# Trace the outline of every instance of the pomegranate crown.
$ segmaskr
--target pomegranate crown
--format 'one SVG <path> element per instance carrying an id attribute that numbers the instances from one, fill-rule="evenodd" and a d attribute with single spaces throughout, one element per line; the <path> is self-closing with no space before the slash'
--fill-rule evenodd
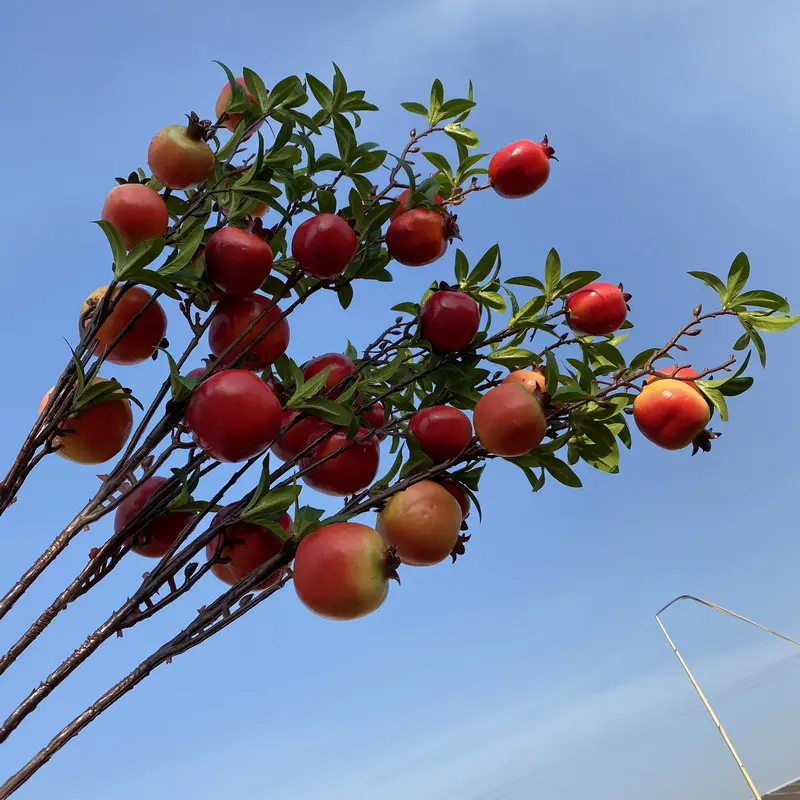
<path id="1" fill-rule="evenodd" d="M 547 158 L 558 161 L 558 159 L 555 155 L 555 150 L 549 143 L 547 134 L 540 143 L 540 145 Z"/>

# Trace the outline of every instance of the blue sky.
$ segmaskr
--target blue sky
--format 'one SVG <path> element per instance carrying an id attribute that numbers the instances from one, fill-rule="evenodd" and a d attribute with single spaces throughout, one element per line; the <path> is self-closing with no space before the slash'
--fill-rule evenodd
<path id="1" fill-rule="evenodd" d="M 657 451 L 638 436 L 617 477 L 584 470 L 584 491 L 552 486 L 534 496 L 517 470 L 493 463 L 481 487 L 485 517 L 459 564 L 406 572 L 381 612 L 355 624 L 337 625 L 310 616 L 288 590 L 223 634 L 159 671 L 71 744 L 16 796 L 23 798 L 264 798 L 488 800 L 546 797 L 745 798 L 746 788 L 653 621 L 653 613 L 673 596 L 692 591 L 797 636 L 796 447 L 796 334 L 769 338 L 769 367 L 751 392 L 731 403 L 731 421 L 710 457 Z M 268 82 L 305 70 L 327 79 L 332 59 L 384 112 L 364 123 L 369 136 L 398 151 L 413 120 L 398 103 L 425 98 L 434 76 L 455 96 L 473 79 L 479 105 L 473 120 L 488 153 L 514 138 L 550 136 L 560 158 L 545 189 L 528 201 L 508 202 L 482 192 L 459 213 L 467 253 L 475 257 L 499 240 L 509 274 L 540 273 L 548 248 L 556 246 L 567 269 L 597 269 L 633 293 L 631 352 L 666 340 L 709 293 L 684 273 L 691 268 L 723 272 L 740 249 L 750 254 L 754 284 L 800 298 L 796 259 L 800 63 L 795 44 L 800 8 L 794 3 L 591 0 L 412 0 L 402 5 L 306 3 L 294 18 L 292 6 L 194 0 L 57 4 L 6 0 L 0 42 L 5 190 L 0 194 L 4 305 L 0 325 L 6 349 L 0 460 L 8 464 L 68 353 L 61 336 L 73 336 L 83 296 L 108 279 L 109 255 L 95 220 L 114 176 L 144 164 L 149 137 L 193 108 L 208 117 L 223 79 L 212 58 L 258 70 Z M 669 623 L 762 791 L 800 774 L 796 751 L 798 662 L 790 648 L 707 610 L 685 606 L 670 612 Z M 220 586 L 210 580 L 191 598 L 106 646 L 0 748 L 0 774 L 9 774 L 86 705 L 186 622 Z M 42 466 L 2 522 L 1 585 L 14 581 L 98 485 L 93 472 L 57 459 Z M 416 299 L 433 276 L 451 274 L 450 258 L 426 270 L 398 270 L 394 284 L 362 287 L 346 317 L 333 302 L 304 309 L 293 324 L 291 352 L 297 361 L 345 345 L 343 330 L 364 345 L 399 299 Z M 147 562 L 134 558 L 60 619 L 0 681 L 2 712 L 11 708 L 127 596 Z M 107 520 L 78 539 L 0 628 L 0 646 L 14 641 L 43 603 L 51 600 L 110 532 Z M 696 366 L 725 360 L 736 332 L 722 323 L 692 344 Z M 161 379 L 163 363 L 136 366 L 125 381 L 143 395 Z M 181 342 L 175 316 L 169 339 Z"/>

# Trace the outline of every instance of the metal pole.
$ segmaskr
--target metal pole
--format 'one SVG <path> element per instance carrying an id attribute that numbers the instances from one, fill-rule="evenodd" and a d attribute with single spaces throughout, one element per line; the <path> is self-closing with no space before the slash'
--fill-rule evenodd
<path id="1" fill-rule="evenodd" d="M 717 728 L 748 786 L 756 800 L 763 800 L 745 767 L 719 719 L 716 715 L 705 695 L 668 633 L 660 618 L 661 614 L 675 603 L 681 600 L 690 600 L 706 606 L 713 610 L 721 612 L 754 626 L 791 644 L 800 647 L 800 642 L 794 640 L 743 616 L 710 602 L 691 595 L 682 595 L 672 600 L 656 614 L 656 620 L 674 653 L 701 700 L 707 712 Z"/>

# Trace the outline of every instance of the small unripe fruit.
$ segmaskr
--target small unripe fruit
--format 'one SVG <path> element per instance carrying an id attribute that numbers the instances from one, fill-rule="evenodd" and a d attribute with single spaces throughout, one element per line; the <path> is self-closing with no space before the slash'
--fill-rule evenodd
<path id="1" fill-rule="evenodd" d="M 209 238 L 204 251 L 204 256 L 207 273 L 212 282 L 223 292 L 230 295 L 249 295 L 259 289 L 270 273 L 273 262 L 273 255 L 269 244 L 261 237 L 249 231 L 228 226 L 217 231 Z"/>
<path id="2" fill-rule="evenodd" d="M 422 450 L 436 463 L 449 460 L 459 455 L 471 441 L 473 434 L 471 422 L 464 412 L 451 406 L 439 405 L 421 409 L 414 414 L 409 423 L 409 431 L 418 441 Z"/>
<path id="3" fill-rule="evenodd" d="M 166 510 L 156 516 L 142 527 L 135 536 L 131 551 L 140 555 L 152 558 L 161 558 L 168 552 L 183 530 L 195 517 L 193 513 Z M 136 518 L 153 495 L 169 479 L 159 476 L 155 476 L 140 482 L 118 507 L 114 519 L 114 528 L 115 534 Z"/>
<path id="4" fill-rule="evenodd" d="M 305 536 L 298 545 L 293 568 L 293 583 L 300 601 L 315 614 L 334 620 L 350 620 L 362 617 L 378 609 L 388 596 L 388 580 L 396 577 L 397 560 L 379 533 L 371 527 L 357 523 L 345 522 L 327 525 Z"/>
<path id="5" fill-rule="evenodd" d="M 151 357 L 165 337 L 167 329 L 167 317 L 157 299 L 151 302 L 152 295 L 142 287 L 132 286 L 125 290 L 121 297 L 122 288 L 118 287 L 115 291 L 112 299 L 119 298 L 111 312 L 102 324 L 95 337 L 94 354 L 101 355 L 136 315 L 143 311 L 106 357 L 107 361 L 121 365 L 133 365 L 145 361 Z M 88 327 L 91 317 L 90 311 L 102 302 L 108 288 L 104 285 L 91 293 L 82 306 L 80 318 L 83 322 L 83 328 Z"/>
<path id="6" fill-rule="evenodd" d="M 273 392 L 259 376 L 247 370 L 230 369 L 213 375 L 196 387 L 190 398 L 186 413 L 186 424 L 198 446 L 211 457 L 221 462 L 237 462 L 244 461 L 264 451 L 272 442 L 280 430 L 281 420 L 281 407 Z"/>
<path id="7" fill-rule="evenodd" d="M 619 329 L 627 318 L 627 299 L 621 287 L 605 282 L 595 282 L 575 291 L 569 295 L 566 303 L 568 324 L 572 330 L 589 335 L 604 335 L 613 333 Z"/>
<path id="8" fill-rule="evenodd" d="M 240 354 L 245 353 L 244 360 L 239 366 L 244 369 L 262 370 L 272 365 L 288 348 L 290 337 L 289 323 L 285 317 L 281 318 L 282 310 L 271 299 L 259 294 L 243 296 L 225 296 L 219 301 L 216 314 L 209 328 L 208 339 L 213 356 L 221 357 L 227 348 L 233 345 L 229 353 L 221 359 L 224 366 L 231 364 Z M 232 345 L 256 319 L 260 319 L 250 331 L 236 344 Z M 259 342 L 253 344 L 260 337 Z"/>
<path id="9" fill-rule="evenodd" d="M 298 263 L 306 274 L 316 278 L 327 278 L 342 274 L 356 253 L 358 239 L 354 231 L 346 221 L 335 214 L 321 213 L 303 222 L 297 229 L 292 240 L 292 256 Z"/>
<path id="10" fill-rule="evenodd" d="M 255 524 L 240 520 L 223 527 L 220 531 L 206 546 L 206 558 L 210 561 L 221 547 L 220 556 L 226 561 L 212 564 L 211 570 L 216 577 L 225 583 L 234 585 L 281 552 L 284 543 L 271 531 Z M 286 570 L 281 568 L 269 575 L 252 589 L 256 591 L 264 590 L 280 581 Z M 223 521 L 238 506 L 236 502 L 225 507 L 214 516 L 212 526 Z M 287 535 L 291 535 L 292 523 L 291 517 L 286 512 L 279 521 L 280 526 L 286 531 Z"/>
<path id="11" fill-rule="evenodd" d="M 98 464 L 103 463 L 118 455 L 125 445 L 132 431 L 133 419 L 130 400 L 121 396 L 84 409 L 63 419 L 59 426 L 60 433 L 52 440 L 59 456 L 81 464 Z M 39 413 L 43 410 L 53 390 L 49 390 L 40 404 Z M 94 383 L 108 380 L 97 376 Z"/>
<path id="12" fill-rule="evenodd" d="M 226 83 L 221 90 L 215 105 L 215 112 L 218 119 L 223 113 L 231 95 L 231 88 L 230 83 Z M 234 133 L 243 115 L 240 113 L 235 112 L 229 114 L 223 126 Z M 237 77 L 235 80 L 244 90 L 247 97 L 254 106 L 256 101 L 247 89 L 244 77 Z M 248 134 L 247 138 L 263 124 L 263 121 L 256 124 Z"/>
<path id="13" fill-rule="evenodd" d="M 420 315 L 422 331 L 422 335 L 437 351 L 459 351 L 467 348 L 477 334 L 480 323 L 480 308 L 475 299 L 465 292 L 450 290 L 441 290 L 433 293 L 423 304 Z"/>
<path id="14" fill-rule="evenodd" d="M 390 256 L 401 264 L 409 266 L 422 266 L 432 263 L 445 254 L 450 238 L 454 235 L 450 218 L 438 211 L 426 208 L 415 208 L 402 214 L 391 222 L 386 234 L 386 245 Z"/>
<path id="15" fill-rule="evenodd" d="M 519 140 L 511 143 L 500 149 L 492 158 L 489 165 L 489 181 L 496 192 L 502 197 L 514 199 L 531 195 L 545 184 L 550 174 L 550 159 L 554 157 L 555 150 L 549 145 L 546 135 L 542 142 L 538 143 L 528 140 Z"/>
<path id="16" fill-rule="evenodd" d="M 169 214 L 165 201 L 154 189 L 142 183 L 126 183 L 111 190 L 107 196 L 101 214 L 101 219 L 111 223 L 122 235 L 127 249 L 131 250 L 143 241 L 164 237 L 169 225 Z"/>
<path id="17" fill-rule="evenodd" d="M 377 529 L 390 545 L 394 545 L 398 556 L 403 563 L 414 566 L 430 566 L 441 562 L 450 555 L 458 540 L 462 518 L 461 508 L 451 493 L 445 488 L 431 480 L 423 480 L 392 496 L 378 516 Z"/>
<path id="18" fill-rule="evenodd" d="M 517 457 L 528 453 L 542 442 L 546 431 L 546 421 L 540 403 L 529 391 L 520 385 L 509 383 L 492 388 L 483 395 L 476 405 L 473 414 L 473 421 L 476 433 L 482 446 L 492 454 L 507 457 Z"/>
<path id="19" fill-rule="evenodd" d="M 709 405 L 697 388 L 690 382 L 681 381 L 666 377 L 646 385 L 634 401 L 633 408 L 634 421 L 641 432 L 648 440 L 665 449 L 672 450 L 682 449 L 692 443 L 708 424 L 711 413 Z"/>
<path id="20" fill-rule="evenodd" d="M 148 164 L 153 175 L 163 184 L 170 189 L 181 190 L 194 186 L 206 180 L 213 170 L 215 161 L 213 151 L 203 139 L 204 132 L 198 120 L 191 120 L 189 126 L 171 125 L 162 129 L 153 137 L 148 150 Z"/>

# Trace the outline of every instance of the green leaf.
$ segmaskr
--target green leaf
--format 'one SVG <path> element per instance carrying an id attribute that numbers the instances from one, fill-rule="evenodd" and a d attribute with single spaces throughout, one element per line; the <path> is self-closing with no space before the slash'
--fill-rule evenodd
<path id="1" fill-rule="evenodd" d="M 402 302 L 392 307 L 391 310 L 410 315 L 416 317 L 420 311 L 420 306 L 417 304 L 409 302 Z"/>
<path id="2" fill-rule="evenodd" d="M 351 409 L 335 401 L 323 398 L 315 398 L 309 400 L 303 401 L 295 405 L 294 408 L 320 418 L 335 425 L 346 427 L 351 424 L 353 417 L 353 413 Z"/>
<path id="3" fill-rule="evenodd" d="M 499 246 L 494 243 L 486 252 L 471 271 L 468 276 L 466 285 L 477 286 L 491 274 L 500 256 Z"/>
<path id="4" fill-rule="evenodd" d="M 335 214 L 337 207 L 336 198 L 334 193 L 326 190 L 319 190 L 317 193 L 317 200 L 320 213 L 324 213 Z"/>
<path id="5" fill-rule="evenodd" d="M 529 350 L 516 347 L 507 347 L 496 351 L 487 357 L 489 361 L 505 366 L 511 370 L 519 369 L 537 363 L 538 355 Z"/>
<path id="6" fill-rule="evenodd" d="M 410 454 L 408 461 L 404 465 L 400 474 L 401 478 L 406 478 L 411 475 L 419 473 L 431 468 L 434 463 L 430 457 L 420 450 L 416 450 Z"/>
<path id="7" fill-rule="evenodd" d="M 312 377 L 298 388 L 286 404 L 288 408 L 295 408 L 297 404 L 301 403 L 313 397 L 322 391 L 332 367 L 328 366 Z"/>
<path id="8" fill-rule="evenodd" d="M 337 298 L 342 308 L 347 309 L 352 301 L 354 293 L 351 282 L 343 285 L 336 290 Z"/>
<path id="9" fill-rule="evenodd" d="M 561 296 L 569 294 L 587 285 L 601 276 L 601 273 L 593 271 L 578 271 L 567 274 L 560 282 L 557 289 L 557 295 Z"/>
<path id="10" fill-rule="evenodd" d="M 328 111 L 333 110 L 333 93 L 319 78 L 315 78 L 311 73 L 306 72 L 306 82 L 314 97 L 321 107 Z"/>
<path id="11" fill-rule="evenodd" d="M 746 313 L 740 313 L 738 316 L 742 322 L 755 329 L 766 332 L 779 332 L 791 328 L 800 320 L 800 316 L 780 315 L 765 315 Z"/>
<path id="12" fill-rule="evenodd" d="M 639 353 L 630 361 L 629 368 L 632 370 L 636 370 L 642 368 L 655 353 L 659 351 L 660 348 L 649 348 Z"/>
<path id="13" fill-rule="evenodd" d="M 454 266 L 456 282 L 459 284 L 463 284 L 467 276 L 469 269 L 469 264 L 466 256 L 461 249 L 457 249 L 455 256 L 455 264 Z"/>
<path id="14" fill-rule="evenodd" d="M 545 272 L 545 293 L 548 300 L 552 300 L 556 297 L 561 274 L 561 268 L 560 257 L 554 248 L 549 251 L 546 261 Z"/>
<path id="15" fill-rule="evenodd" d="M 749 261 L 745 253 L 741 252 L 736 257 L 732 263 L 728 276 L 723 303 L 727 306 L 741 293 L 746 284 L 750 274 L 750 266 Z"/>
<path id="16" fill-rule="evenodd" d="M 308 99 L 303 88 L 302 82 L 298 76 L 288 76 L 273 86 L 268 98 L 266 113 L 279 106 L 286 108 L 293 107 L 304 104 Z"/>
<path id="17" fill-rule="evenodd" d="M 541 464 L 551 476 L 561 483 L 569 487 L 578 488 L 582 488 L 582 482 L 573 470 L 564 462 L 552 456 L 546 456 L 539 459 Z"/>
<path id="18" fill-rule="evenodd" d="M 447 100 L 442 104 L 438 115 L 440 120 L 451 118 L 470 111 L 476 104 L 474 101 L 461 98 Z"/>
<path id="19" fill-rule="evenodd" d="M 452 169 L 447 159 L 441 154 L 434 152 L 423 152 L 422 154 L 434 167 L 445 175 L 452 178 Z"/>
<path id="20" fill-rule="evenodd" d="M 242 512 L 242 518 L 247 521 L 255 522 L 259 519 L 267 521 L 271 519 L 277 520 L 295 503 L 302 488 L 294 484 L 276 488 L 269 491 L 261 497 L 255 496 Z"/>
<path id="21" fill-rule="evenodd" d="M 724 396 L 720 390 L 708 386 L 706 381 L 699 380 L 694 383 L 703 394 L 713 405 L 719 412 L 722 422 L 728 422 L 728 408 Z"/>
<path id="22" fill-rule="evenodd" d="M 404 102 L 399 104 L 406 110 L 412 113 L 420 115 L 424 117 L 428 117 L 428 110 L 425 106 L 420 103 L 416 102 Z"/>
<path id="23" fill-rule="evenodd" d="M 358 174 L 364 174 L 372 172 L 382 166 L 386 159 L 387 155 L 387 150 L 374 150 L 369 152 L 357 159 L 351 168 L 351 171 Z"/>
<path id="24" fill-rule="evenodd" d="M 348 120 L 341 114 L 335 113 L 332 118 L 333 122 L 334 132 L 340 156 L 345 163 L 350 164 L 353 158 L 355 149 L 357 148 L 357 140 L 352 126 Z"/>
<path id="25" fill-rule="evenodd" d="M 762 368 L 765 368 L 767 359 L 766 348 L 762 337 L 754 328 L 750 327 L 748 330 L 750 338 L 759 356 L 759 358 Z"/>
<path id="26" fill-rule="evenodd" d="M 480 302 L 484 305 L 493 310 L 503 313 L 507 310 L 506 301 L 499 293 L 487 291 L 480 291 L 477 296 Z"/>
<path id="27" fill-rule="evenodd" d="M 721 279 L 711 273 L 700 271 L 689 271 L 688 274 L 700 280 L 719 294 L 721 298 L 722 298 L 726 291 L 725 286 Z"/>
<path id="28" fill-rule="evenodd" d="M 256 72 L 246 67 L 242 70 L 247 90 L 256 101 L 260 112 L 263 113 L 266 108 L 268 100 L 268 92 L 264 83 L 260 76 Z"/>
<path id="29" fill-rule="evenodd" d="M 733 305 L 740 306 L 752 306 L 765 308 L 779 312 L 789 312 L 790 307 L 787 299 L 773 292 L 762 290 L 756 290 L 743 293 L 731 301 Z"/>
<path id="30" fill-rule="evenodd" d="M 85 385 L 82 391 L 74 393 L 71 409 L 76 412 L 116 399 L 126 399 L 143 409 L 141 402 L 136 398 L 115 379 L 104 381 L 96 381 L 89 385 Z"/>
<path id="31" fill-rule="evenodd" d="M 545 392 L 551 395 L 555 393 L 558 387 L 559 375 L 559 369 L 557 361 L 551 350 L 545 351 L 546 367 L 546 375 Z"/>
<path id="32" fill-rule="evenodd" d="M 124 269 L 127 253 L 122 235 L 112 223 L 104 220 L 95 220 L 95 223 L 102 229 L 108 240 L 112 250 L 113 260 L 116 266 L 116 271 Z"/>
<path id="33" fill-rule="evenodd" d="M 430 105 L 429 122 L 433 127 L 441 117 L 439 116 L 441 107 L 444 101 L 444 91 L 442 83 L 438 78 L 433 81 L 430 96 Z"/>
<path id="34" fill-rule="evenodd" d="M 205 231 L 202 225 L 198 225 L 193 228 L 189 237 L 178 245 L 172 256 L 168 259 L 166 263 L 159 268 L 158 272 L 163 275 L 169 275 L 179 271 L 185 267 L 191 262 L 202 242 Z"/>
<path id="35" fill-rule="evenodd" d="M 450 123 L 445 128 L 445 133 L 456 142 L 464 145 L 470 148 L 476 148 L 480 143 L 478 135 L 472 129 L 463 128 L 459 123 Z"/>
<path id="36" fill-rule="evenodd" d="M 150 270 L 143 270 L 127 276 L 127 280 L 135 281 L 137 284 L 141 284 L 149 286 L 160 291 L 167 296 L 175 300 L 182 300 L 181 296 L 171 281 L 161 273 Z"/>
<path id="37" fill-rule="evenodd" d="M 374 482 L 370 489 L 370 495 L 374 495 L 387 488 L 398 473 L 403 463 L 404 454 L 402 448 L 397 453 L 393 464 L 384 476 Z"/>
<path id="38" fill-rule="evenodd" d="M 505 280 L 505 283 L 511 285 L 516 285 L 535 288 L 544 293 L 545 288 L 544 284 L 539 280 L 531 276 L 516 276 Z"/>

